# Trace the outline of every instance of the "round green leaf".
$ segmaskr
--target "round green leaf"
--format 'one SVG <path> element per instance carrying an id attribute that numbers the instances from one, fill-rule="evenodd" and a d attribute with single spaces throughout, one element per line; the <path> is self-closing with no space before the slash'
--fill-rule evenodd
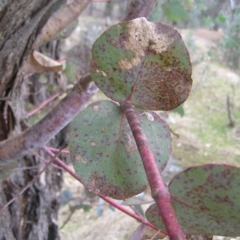
<path id="1" fill-rule="evenodd" d="M 118 105 L 110 101 L 101 101 L 91 104 L 75 118 L 71 125 L 69 140 L 69 146 L 74 167 L 76 172 L 87 189 L 92 192 L 99 195 L 109 196 L 118 199 L 123 199 L 131 197 L 145 190 L 147 183 L 146 175 L 142 163 L 136 144 L 127 121 Z M 149 145 L 155 157 L 159 170 L 163 170 L 168 160 L 171 150 L 171 139 L 169 130 L 167 125 L 155 112 L 143 112 L 139 117 L 145 133 L 148 139 Z"/>
<path id="2" fill-rule="evenodd" d="M 117 24 L 113 26 L 106 31 L 97 39 L 92 48 L 92 60 L 90 69 L 91 77 L 99 88 L 111 99 L 118 102 L 122 102 L 130 98 L 134 106 L 144 109 L 159 110 L 170 110 L 176 108 L 187 99 L 192 85 L 191 73 L 192 69 L 188 52 L 178 31 L 171 27 L 160 23 L 155 23 L 149 22 L 144 18 L 139 18 L 134 20 Z"/>
<path id="3" fill-rule="evenodd" d="M 189 168 L 175 176 L 170 183 L 169 190 L 172 196 L 172 202 L 179 222 L 186 234 L 201 234 L 210 235 L 233 236 L 240 236 L 240 229 L 239 225 L 240 221 L 240 168 L 227 165 L 210 164 L 201 166 Z M 148 220 L 161 229 L 165 229 L 162 221 L 158 214 L 157 206 L 154 204 L 147 210 L 146 215 Z"/>

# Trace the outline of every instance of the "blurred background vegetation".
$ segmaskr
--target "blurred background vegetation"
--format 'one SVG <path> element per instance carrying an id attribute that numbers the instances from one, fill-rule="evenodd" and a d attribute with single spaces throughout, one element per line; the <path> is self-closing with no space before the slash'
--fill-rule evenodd
<path id="1" fill-rule="evenodd" d="M 239 60 L 240 38 L 239 29 L 240 31 L 240 11 L 239 0 L 221 0 L 217 1 L 211 0 L 208 1 L 204 0 L 158 0 L 158 4 L 153 11 L 150 18 L 151 21 L 158 21 L 166 23 L 174 26 L 181 29 L 184 28 L 205 28 L 217 31 L 221 31 L 223 34 L 223 38 L 219 46 L 221 51 L 224 56 L 224 61 L 227 65 L 235 70 L 240 66 Z"/>

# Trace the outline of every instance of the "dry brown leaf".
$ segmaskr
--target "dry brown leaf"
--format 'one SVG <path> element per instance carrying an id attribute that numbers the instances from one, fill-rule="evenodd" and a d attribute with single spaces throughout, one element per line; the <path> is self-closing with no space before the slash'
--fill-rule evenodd
<path id="1" fill-rule="evenodd" d="M 63 67 L 62 63 L 56 61 L 36 51 L 32 51 L 25 62 L 22 70 L 23 71 L 27 74 L 39 73 L 50 72 L 58 72 L 62 70 L 63 68 Z"/>
<path id="2" fill-rule="evenodd" d="M 49 19 L 47 23 L 44 27 L 41 33 L 38 37 L 34 44 L 33 49 L 35 49 L 39 46 L 53 39 L 56 35 L 62 31 L 70 24 L 75 20 L 77 19 L 80 14 L 86 7 L 91 1 L 89 0 L 70 0 L 72 1 L 68 1 L 66 7 L 61 11 L 60 11 L 55 15 Z"/>

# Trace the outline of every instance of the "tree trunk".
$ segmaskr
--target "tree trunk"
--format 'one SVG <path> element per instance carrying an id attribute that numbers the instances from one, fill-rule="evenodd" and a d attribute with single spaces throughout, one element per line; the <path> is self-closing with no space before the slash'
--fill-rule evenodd
<path id="1" fill-rule="evenodd" d="M 27 128 L 28 126 L 24 119 L 26 100 L 27 99 L 36 105 L 48 97 L 47 87 L 40 84 L 36 75 L 26 80 L 25 73 L 21 72 L 21 67 L 23 62 L 31 51 L 34 41 L 47 21 L 51 16 L 66 0 L 9 0 L 0 12 L 0 130 L 0 141 L 18 134 Z M 0 239 L 13 240 L 11 239 L 23 240 L 32 239 L 36 240 L 48 239 L 50 240 L 59 239 L 57 220 L 57 214 L 59 206 L 57 195 L 61 188 L 62 180 L 62 170 L 56 167 L 50 166 L 47 171 L 20 196 L 6 208 L 0 212 Z M 35 177 L 45 164 L 34 155 L 30 155 L 20 159 L 15 159 L 15 170 L 8 173 L 8 177 L 2 181 L 0 192 L 0 209 L 10 200 L 30 181 Z M 65 141 L 65 132 L 63 129 L 51 142 L 51 146 L 60 147 Z M 37 151 L 40 156 L 47 159 L 43 152 Z M 7 168 L 3 165 L 2 169 L 3 171 Z"/>

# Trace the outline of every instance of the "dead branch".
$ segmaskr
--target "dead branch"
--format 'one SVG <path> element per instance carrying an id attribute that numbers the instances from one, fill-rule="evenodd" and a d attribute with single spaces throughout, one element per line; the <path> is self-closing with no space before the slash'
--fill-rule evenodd
<path id="1" fill-rule="evenodd" d="M 129 6 L 129 9 L 127 14 L 125 18 L 123 19 L 126 21 L 136 19 L 134 18 L 144 17 L 148 18 L 148 17 L 153 9 L 157 2 L 157 0 L 132 0 Z"/>
<path id="2" fill-rule="evenodd" d="M 98 90 L 92 81 L 90 75 L 87 75 L 77 83 L 69 94 L 48 114 L 41 120 L 36 124 L 23 132 L 19 135 L 13 138 L 0 142 L 0 164 L 4 164 L 17 158 L 19 158 L 30 153 L 32 150 L 37 149 L 42 147 L 61 130 L 84 108 L 86 104 L 97 91 Z"/>
<path id="3" fill-rule="evenodd" d="M 228 121 L 228 126 L 233 127 L 234 127 L 235 124 L 232 116 L 231 106 L 230 99 L 229 95 L 227 95 L 226 99 L 226 103 L 227 113 L 228 119 L 229 123 Z"/>
<path id="4" fill-rule="evenodd" d="M 44 27 L 42 32 L 38 37 L 34 45 L 33 49 L 35 49 L 39 46 L 51 40 L 59 33 L 63 30 L 71 23 L 76 19 L 77 19 L 80 14 L 91 1 L 92 0 L 75 0 L 68 4 L 67 4 L 65 8 L 57 14 L 48 20 L 47 24 Z"/>

